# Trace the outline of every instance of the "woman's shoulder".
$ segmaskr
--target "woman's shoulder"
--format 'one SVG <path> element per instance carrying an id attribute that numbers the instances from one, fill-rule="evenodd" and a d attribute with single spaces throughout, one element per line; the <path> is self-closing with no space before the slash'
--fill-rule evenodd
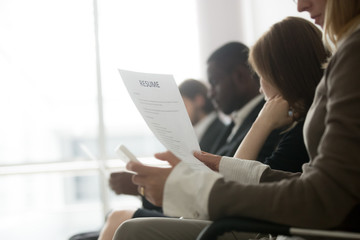
<path id="1" fill-rule="evenodd" d="M 336 52 L 336 54 L 340 54 L 350 52 L 348 51 L 352 51 L 354 55 L 354 50 L 357 53 L 360 53 L 360 52 L 358 52 L 360 49 L 360 27 L 358 27 L 358 28 L 344 39 L 338 43 L 338 48 Z M 360 54 L 356 54 L 358 55 Z"/>
<path id="2" fill-rule="evenodd" d="M 330 87 L 339 87 L 336 85 L 340 84 L 342 88 L 346 84 L 350 86 L 353 85 L 360 86 L 358 79 L 360 75 L 360 70 L 359 66 L 360 58 L 360 29 L 357 29 L 339 44 L 337 50 L 331 59 L 325 73 L 326 79 L 326 84 Z"/>

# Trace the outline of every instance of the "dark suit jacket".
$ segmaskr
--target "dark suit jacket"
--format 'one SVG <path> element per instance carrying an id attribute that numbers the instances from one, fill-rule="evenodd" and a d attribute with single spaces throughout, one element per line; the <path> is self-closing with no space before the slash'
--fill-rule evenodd
<path id="1" fill-rule="evenodd" d="M 217 117 L 216 117 L 211 124 L 210 124 L 200 140 L 199 144 L 202 151 L 208 152 L 211 153 L 215 153 L 211 151 L 215 143 L 215 139 L 224 131 L 226 127 L 222 121 Z"/>
<path id="2" fill-rule="evenodd" d="M 230 142 L 227 143 L 226 141 L 231 131 L 232 126 L 230 126 L 225 130 L 223 132 L 216 141 L 211 151 L 217 154 L 217 155 L 233 157 L 237 149 L 251 127 L 253 123 L 256 119 L 265 102 L 263 99 L 257 106 L 253 108 L 253 109 L 246 118 Z M 275 129 L 269 136 L 263 146 L 260 152 L 257 160 L 261 162 L 265 161 L 266 157 L 269 157 L 276 147 L 280 140 L 280 131 Z"/>

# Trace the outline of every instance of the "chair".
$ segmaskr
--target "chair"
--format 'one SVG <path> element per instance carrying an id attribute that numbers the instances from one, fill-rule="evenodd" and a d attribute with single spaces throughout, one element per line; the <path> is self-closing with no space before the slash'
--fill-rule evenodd
<path id="1" fill-rule="evenodd" d="M 339 231 L 327 230 L 320 230 L 301 228 L 297 228 L 289 226 L 254 219 L 246 218 L 225 218 L 214 222 L 202 230 L 202 232 L 198 235 L 197 240 L 215 240 L 224 233 L 232 231 L 242 232 L 257 233 L 279 235 L 291 236 L 304 237 L 302 238 L 311 237 L 321 237 L 325 239 L 360 239 L 360 233 Z"/>
<path id="2" fill-rule="evenodd" d="M 69 240 L 97 240 L 100 234 L 100 231 L 94 231 L 90 232 L 85 232 L 76 234 L 70 237 Z"/>

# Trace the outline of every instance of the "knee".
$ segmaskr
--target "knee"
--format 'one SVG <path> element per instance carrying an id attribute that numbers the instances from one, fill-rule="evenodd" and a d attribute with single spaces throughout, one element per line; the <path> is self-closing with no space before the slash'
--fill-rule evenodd
<path id="1" fill-rule="evenodd" d="M 117 218 L 122 215 L 123 210 L 117 210 L 110 212 L 107 217 L 107 221 L 111 221 Z"/>
<path id="2" fill-rule="evenodd" d="M 107 218 L 107 222 L 122 222 L 126 220 L 131 218 L 134 212 L 135 211 L 129 210 L 115 210 L 117 211 L 112 211 L 112 212 L 108 214 Z"/>

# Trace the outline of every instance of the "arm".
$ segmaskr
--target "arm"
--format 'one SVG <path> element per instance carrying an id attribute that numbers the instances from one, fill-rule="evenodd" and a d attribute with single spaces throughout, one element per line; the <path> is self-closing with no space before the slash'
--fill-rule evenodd
<path id="1" fill-rule="evenodd" d="M 256 184 L 260 182 L 267 182 L 278 181 L 287 178 L 291 178 L 298 175 L 287 172 L 279 171 L 268 171 L 271 170 L 268 165 L 261 163 L 257 161 L 251 161 L 240 159 L 228 157 L 223 157 L 216 155 L 204 152 L 195 152 L 194 156 L 214 171 L 219 172 L 223 175 L 226 181 L 235 181 L 241 183 L 252 184 Z M 290 165 L 294 162 L 290 161 Z M 264 172 L 269 174 L 263 174 Z"/>
<path id="2" fill-rule="evenodd" d="M 226 180 L 230 180 L 239 182 L 244 183 L 259 183 L 262 172 L 270 167 L 261 163 L 257 161 L 251 161 L 239 159 L 228 157 L 223 157 L 204 152 L 195 152 L 194 156 L 214 171 L 219 172 L 224 176 Z"/>
<path id="3" fill-rule="evenodd" d="M 360 137 L 360 114 L 358 110 L 360 102 L 360 70 L 358 66 L 360 59 L 360 32 L 358 37 L 351 47 L 344 53 L 338 50 L 329 65 L 326 78 L 321 81 L 316 93 L 313 105 L 308 114 L 306 124 L 325 126 L 325 130 L 319 136 L 315 136 L 313 132 L 309 132 L 305 138 L 311 139 L 318 138 L 315 149 L 311 154 L 312 160 L 304 169 L 303 174 L 299 177 L 272 183 L 250 184 L 244 184 L 224 180 L 222 176 L 215 172 L 207 172 L 201 173 L 184 164 L 178 164 L 166 177 L 161 193 L 165 213 L 173 215 L 206 218 L 213 220 L 231 216 L 238 216 L 255 218 L 273 222 L 301 227 L 324 228 L 330 228 L 340 226 L 360 203 L 360 164 L 359 159 L 360 151 L 359 147 Z M 200 196 L 196 193 L 201 189 L 210 189 L 207 196 Z M 177 193 L 177 198 L 171 196 L 173 188 Z M 263 175 L 273 171 L 264 171 Z M 357 224 L 360 220 L 358 214 Z M 205 179 L 211 179 L 208 183 Z"/>
<path id="4" fill-rule="evenodd" d="M 307 123 L 315 125 L 325 125 L 325 130 L 318 138 L 311 163 L 305 166 L 303 175 L 290 179 L 272 183 L 250 184 L 243 184 L 225 180 L 214 172 L 202 174 L 182 164 L 175 167 L 168 177 L 165 185 L 164 200 L 165 213 L 171 214 L 168 210 L 174 211 L 178 210 L 177 215 L 193 217 L 198 216 L 214 220 L 231 216 L 238 216 L 254 218 L 301 227 L 328 228 L 339 226 L 360 202 L 360 171 L 359 154 L 360 130 L 359 126 L 360 116 L 358 109 L 360 102 L 360 84 L 359 80 L 360 72 L 358 65 L 360 54 L 350 54 L 355 51 L 349 48 L 349 54 L 339 58 L 328 77 L 320 83 Z M 199 198 L 198 194 L 194 194 L 198 189 L 207 187 L 210 191 L 208 196 Z M 281 172 L 269 170 L 263 172 L 262 178 L 269 174 L 274 172 L 274 179 Z M 176 188 L 178 198 L 168 196 L 168 190 Z M 317 138 L 311 131 L 308 138 Z M 357 41 L 357 53 L 360 53 L 360 45 Z M 213 179 L 209 183 L 205 182 L 206 177 Z M 184 180 L 187 184 L 179 185 Z M 360 222 L 359 215 L 356 222 Z M 187 177 L 183 178 L 183 172 Z"/>
<path id="5" fill-rule="evenodd" d="M 273 130 L 290 124 L 293 120 L 293 118 L 288 116 L 289 104 L 280 96 L 276 96 L 269 100 L 265 104 L 259 115 L 255 121 L 244 139 L 237 150 L 234 157 L 237 158 L 244 159 L 253 160 L 257 159 L 259 153 L 267 138 Z"/>
<path id="6" fill-rule="evenodd" d="M 360 124 L 360 114 L 358 110 L 360 103 L 360 84 L 359 80 L 360 72 L 358 65 L 360 58 L 360 32 L 358 38 L 353 40 L 353 45 L 337 51 L 329 65 L 325 77 L 320 83 L 317 89 L 313 105 L 308 114 L 305 126 L 305 138 L 310 145 L 312 159 L 310 165 L 305 165 L 304 172 L 301 177 L 276 183 L 253 185 L 243 185 L 219 180 L 214 184 L 209 201 L 210 219 L 217 219 L 227 216 L 246 216 L 275 222 L 303 227 L 329 228 L 336 227 L 347 221 L 347 217 L 354 217 L 354 213 L 360 202 L 360 164 L 359 160 Z M 324 131 L 317 134 L 313 129 L 323 127 Z M 359 217 L 357 213 L 357 228 L 359 231 Z"/>

